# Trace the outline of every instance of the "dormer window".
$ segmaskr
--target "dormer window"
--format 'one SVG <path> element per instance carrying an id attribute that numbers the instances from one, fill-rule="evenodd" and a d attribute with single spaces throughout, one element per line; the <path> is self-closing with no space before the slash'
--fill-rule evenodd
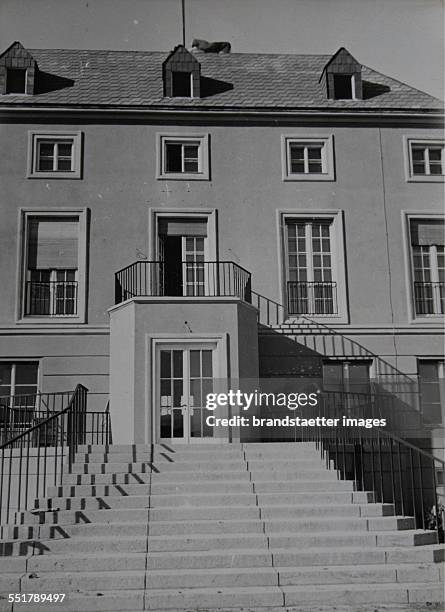
<path id="1" fill-rule="evenodd" d="M 348 99 L 355 99 L 355 90 L 354 75 L 349 75 L 335 74 L 333 78 L 334 78 L 334 95 L 335 99 L 341 100 Z"/>
<path id="2" fill-rule="evenodd" d="M 0 54 L 0 95 L 21 95 L 25 94 L 32 95 L 35 93 L 35 82 L 38 71 L 38 67 L 36 62 L 32 56 L 23 46 L 20 42 L 16 41 L 10 47 Z"/>
<path id="3" fill-rule="evenodd" d="M 6 93 L 11 94 L 26 94 L 26 69 L 20 69 L 8 68 L 6 72 Z"/>
<path id="4" fill-rule="evenodd" d="M 191 73 L 184 72 L 180 72 L 172 71 L 172 97 L 193 97 L 192 77 Z"/>
<path id="5" fill-rule="evenodd" d="M 325 66 L 321 75 L 320 81 L 326 89 L 327 98 L 335 100 L 359 100 L 363 98 L 362 75 L 362 66 L 357 61 L 343 46 L 333 56 Z"/>
<path id="6" fill-rule="evenodd" d="M 200 97 L 200 65 L 197 59 L 183 45 L 178 45 L 171 53 L 163 63 L 164 96 L 172 98 L 193 98 Z"/>

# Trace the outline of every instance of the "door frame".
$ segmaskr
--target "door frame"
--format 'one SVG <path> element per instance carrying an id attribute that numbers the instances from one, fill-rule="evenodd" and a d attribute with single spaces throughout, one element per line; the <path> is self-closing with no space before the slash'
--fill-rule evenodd
<path id="1" fill-rule="evenodd" d="M 158 370 L 156 357 L 161 346 L 181 345 L 181 349 L 187 344 L 191 349 L 195 345 L 214 344 L 214 368 L 215 392 L 227 392 L 229 387 L 228 350 L 228 333 L 222 334 L 200 334 L 192 337 L 188 334 L 159 334 L 146 336 L 146 364 L 145 423 L 146 429 L 144 438 L 154 444 L 158 444 L 158 432 L 157 396 L 158 386 L 157 376 Z M 219 428 L 223 435 L 216 437 L 201 439 L 200 443 L 226 443 L 230 441 L 230 428 Z"/>
<path id="2" fill-rule="evenodd" d="M 158 261 L 159 256 L 159 243 L 158 239 L 159 223 L 159 219 L 172 217 L 207 218 L 207 233 L 205 257 L 207 261 L 218 261 L 218 245 L 217 222 L 217 210 L 208 208 L 149 208 L 148 223 L 148 247 L 147 252 L 149 261 Z"/>

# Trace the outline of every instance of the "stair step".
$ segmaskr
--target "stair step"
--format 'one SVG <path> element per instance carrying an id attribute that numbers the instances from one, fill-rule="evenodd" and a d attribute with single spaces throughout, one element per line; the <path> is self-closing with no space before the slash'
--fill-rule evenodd
<path id="1" fill-rule="evenodd" d="M 274 492 L 277 493 L 289 493 L 302 491 L 307 492 L 321 491 L 324 492 L 340 492 L 345 491 L 349 492 L 354 490 L 354 485 L 353 481 L 343 480 L 310 480 L 302 479 L 288 482 L 274 481 L 256 481 L 254 485 L 255 491 L 257 494 Z"/>
<path id="2" fill-rule="evenodd" d="M 319 505 L 357 503 L 363 504 L 373 501 L 373 494 L 368 492 L 338 491 L 300 491 L 302 492 L 281 493 L 277 496 L 277 492 L 265 492 L 257 494 L 258 501 L 258 505 L 262 507 L 287 505 L 310 504 Z"/>

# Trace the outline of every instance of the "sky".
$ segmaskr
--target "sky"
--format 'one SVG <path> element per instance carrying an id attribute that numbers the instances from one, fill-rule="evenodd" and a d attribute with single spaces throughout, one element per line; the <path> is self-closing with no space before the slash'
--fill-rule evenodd
<path id="1" fill-rule="evenodd" d="M 359 62 L 443 99 L 444 57 L 444 0 L 185 0 L 186 43 L 189 48 L 193 37 L 214 41 L 231 41 L 233 52 L 332 54 L 341 46 L 345 46 Z M 5 49 L 15 40 L 20 40 L 27 48 L 67 48 L 168 51 L 182 41 L 181 0 L 0 0 L 0 49 Z"/>

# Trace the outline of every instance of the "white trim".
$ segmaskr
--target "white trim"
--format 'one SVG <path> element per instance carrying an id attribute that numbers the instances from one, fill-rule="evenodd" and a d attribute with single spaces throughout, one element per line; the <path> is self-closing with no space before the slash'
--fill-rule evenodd
<path id="1" fill-rule="evenodd" d="M 28 130 L 28 151 L 27 178 L 38 179 L 82 179 L 82 131 L 57 131 L 51 130 L 47 131 L 39 130 Z M 49 171 L 41 172 L 37 170 L 38 158 L 38 144 L 41 139 L 46 139 L 56 143 L 60 140 L 68 140 L 72 141 L 72 170 L 68 172 L 66 171 Z"/>
<path id="2" fill-rule="evenodd" d="M 405 178 L 407 182 L 445 182 L 445 174 L 437 175 L 426 174 L 424 175 L 414 175 L 412 171 L 412 145 L 424 145 L 426 148 L 430 146 L 440 146 L 445 147 L 445 142 L 443 139 L 422 138 L 418 136 L 403 136 L 403 150 L 404 160 Z M 445 170 L 445 148 L 442 148 L 442 165 Z"/>
<path id="3" fill-rule="evenodd" d="M 148 444 L 151 438 L 152 443 L 156 443 L 157 439 L 157 422 L 154 417 L 156 408 L 156 353 L 158 346 L 176 344 L 215 344 L 215 366 L 213 376 L 215 380 L 228 380 L 229 376 L 228 365 L 228 333 L 218 334 L 203 333 L 192 337 L 188 334 L 177 334 L 159 333 L 157 334 L 146 334 L 145 351 L 145 439 Z M 228 442 L 230 433 L 228 430 L 227 440 L 221 438 L 211 439 L 217 442 Z M 149 419 L 147 417 L 151 409 L 151 432 L 148 423 Z"/>
<path id="4" fill-rule="evenodd" d="M 403 245 L 403 250 L 405 274 L 405 279 L 408 319 L 409 324 L 419 324 L 423 325 L 428 324 L 438 325 L 443 319 L 443 315 L 438 313 L 426 316 L 417 316 L 415 312 L 413 289 L 413 280 L 412 253 L 410 237 L 410 221 L 416 219 L 445 220 L 445 214 L 436 211 L 432 212 L 401 210 L 401 214 Z"/>
<path id="5" fill-rule="evenodd" d="M 86 266 L 87 258 L 87 238 L 88 208 L 56 208 L 52 209 L 44 208 L 24 208 L 19 208 L 18 239 L 17 293 L 16 302 L 16 323 L 31 326 L 43 324 L 57 325 L 78 324 L 86 322 L 87 307 L 86 302 L 87 272 Z M 35 216 L 42 217 L 78 217 L 78 272 L 77 315 L 56 315 L 37 317 L 24 315 L 24 301 L 25 293 L 24 289 L 27 270 L 27 235 L 28 219 Z"/>
<path id="6" fill-rule="evenodd" d="M 281 134 L 281 141 L 282 181 L 335 181 L 334 154 L 334 138 L 332 134 L 328 135 L 316 135 L 312 134 L 307 137 L 302 135 L 286 134 Z M 290 145 L 295 143 L 302 146 L 314 144 L 322 145 L 322 173 L 311 173 L 307 172 L 301 173 L 290 173 Z"/>
<path id="7" fill-rule="evenodd" d="M 324 323 L 340 323 L 349 324 L 346 278 L 345 255 L 344 228 L 344 214 L 342 210 L 330 210 L 298 209 L 298 212 L 294 210 L 277 210 L 277 215 L 279 238 L 279 275 L 281 302 L 284 306 L 285 320 L 299 320 L 298 316 L 293 315 L 289 317 L 287 313 L 286 264 L 285 256 L 286 252 L 285 233 L 287 219 L 332 219 L 332 237 L 331 246 L 332 268 L 337 286 L 337 295 L 338 315 L 307 315 L 313 319 L 318 319 Z"/>
<path id="8" fill-rule="evenodd" d="M 177 132 L 173 133 L 156 133 L 156 179 L 167 180 L 210 180 L 209 163 L 209 134 L 198 133 L 186 133 Z M 187 144 L 198 145 L 198 172 L 194 173 L 188 172 L 175 173 L 167 172 L 165 167 L 166 159 L 165 146 L 170 142 L 180 144 Z"/>

